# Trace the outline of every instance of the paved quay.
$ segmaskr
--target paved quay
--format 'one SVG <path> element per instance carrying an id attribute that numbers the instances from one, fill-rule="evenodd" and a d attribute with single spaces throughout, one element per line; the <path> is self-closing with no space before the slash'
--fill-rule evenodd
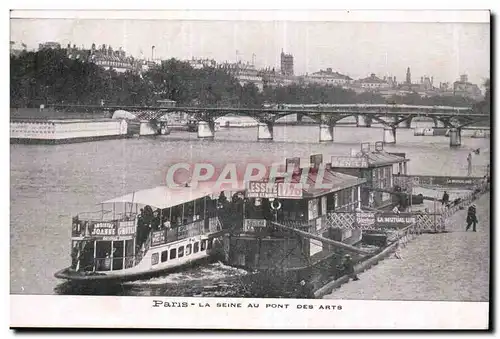
<path id="1" fill-rule="evenodd" d="M 433 234 L 423 234 L 410 241 L 400 252 L 402 259 L 396 259 L 393 255 L 359 275 L 360 281 L 351 281 L 323 297 L 327 299 L 397 300 L 426 301 L 489 301 L 490 221 L 490 193 L 488 192 L 475 201 L 478 219 L 477 232 L 465 231 L 466 209 L 460 210 L 450 217 L 447 227 L 449 233 Z"/>

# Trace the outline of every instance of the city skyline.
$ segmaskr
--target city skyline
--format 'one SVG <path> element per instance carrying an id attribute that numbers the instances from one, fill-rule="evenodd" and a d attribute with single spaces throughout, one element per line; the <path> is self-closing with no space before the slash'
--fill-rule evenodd
<path id="1" fill-rule="evenodd" d="M 461 74 L 467 74 L 470 81 L 482 86 L 486 78 L 490 77 L 490 28 L 488 23 L 454 23 L 342 22 L 240 21 L 121 20 L 67 19 L 11 19 L 11 40 L 25 43 L 28 49 L 37 48 L 39 43 L 50 41 L 60 42 L 63 47 L 69 43 L 90 48 L 92 43 L 110 45 L 115 49 L 122 47 L 128 54 L 138 57 L 151 58 L 151 47 L 155 46 L 154 50 L 155 58 L 165 59 L 173 57 L 178 59 L 211 58 L 219 62 L 240 60 L 251 63 L 255 53 L 255 67 L 260 68 L 268 67 L 280 69 L 280 54 L 282 50 L 293 55 L 295 75 L 309 74 L 328 68 L 356 79 L 364 78 L 375 72 L 378 76 L 396 76 L 399 83 L 404 82 L 407 67 L 411 68 L 412 82 L 416 83 L 424 76 L 433 76 L 435 87 L 441 82 L 452 82 L 457 80 Z"/>

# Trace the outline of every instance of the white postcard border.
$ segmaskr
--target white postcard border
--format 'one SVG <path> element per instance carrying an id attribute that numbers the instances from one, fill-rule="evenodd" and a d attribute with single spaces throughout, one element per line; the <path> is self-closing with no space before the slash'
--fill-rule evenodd
<path id="1" fill-rule="evenodd" d="M 83 296 L 11 295 L 11 327 L 62 327 L 115 328 L 145 328 L 226 329 L 482 329 L 488 329 L 488 303 L 385 301 L 379 301 L 283 299 L 222 298 L 143 297 Z M 260 307 L 249 307 L 248 304 L 258 304 Z M 330 306 L 330 309 L 319 309 L 322 307 Z M 171 307 L 164 307 L 167 302 Z"/>

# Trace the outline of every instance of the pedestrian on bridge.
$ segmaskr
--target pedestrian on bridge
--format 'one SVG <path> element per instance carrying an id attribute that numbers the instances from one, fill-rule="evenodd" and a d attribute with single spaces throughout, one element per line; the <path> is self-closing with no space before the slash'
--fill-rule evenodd
<path id="1" fill-rule="evenodd" d="M 473 226 L 473 232 L 476 232 L 476 226 L 478 222 L 476 212 L 476 206 L 477 205 L 473 204 L 468 209 L 466 221 L 467 223 L 466 231 L 468 231 L 471 226 Z"/>

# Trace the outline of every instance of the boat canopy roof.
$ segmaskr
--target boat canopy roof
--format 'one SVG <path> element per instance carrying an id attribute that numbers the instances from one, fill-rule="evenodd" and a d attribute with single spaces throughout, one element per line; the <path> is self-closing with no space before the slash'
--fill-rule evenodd
<path id="1" fill-rule="evenodd" d="M 377 167 L 400 163 L 409 162 L 409 159 L 393 154 L 387 152 L 381 151 L 383 152 L 376 151 L 374 152 L 370 152 L 365 155 L 368 161 L 369 167 Z"/>
<path id="2" fill-rule="evenodd" d="M 241 181 L 236 184 L 225 184 L 219 185 L 214 182 L 200 182 L 197 187 L 186 186 L 182 187 L 178 187 L 158 186 L 153 188 L 141 190 L 118 197 L 101 202 L 102 204 L 117 203 L 128 203 L 144 205 L 149 205 L 152 207 L 163 209 L 172 207 L 186 203 L 207 196 L 225 191 L 244 191 L 244 185 Z"/>

